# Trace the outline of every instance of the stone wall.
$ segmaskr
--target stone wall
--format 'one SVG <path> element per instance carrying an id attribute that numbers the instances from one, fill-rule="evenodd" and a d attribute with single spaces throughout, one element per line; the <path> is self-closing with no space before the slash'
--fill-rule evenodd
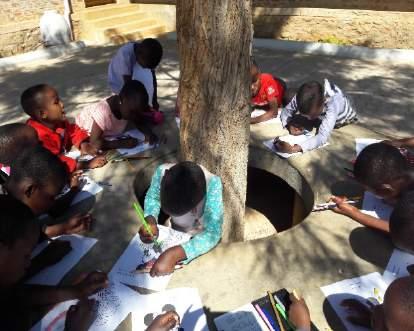
<path id="1" fill-rule="evenodd" d="M 414 48 L 414 0 L 290 0 L 253 0 L 254 10 L 254 23 L 255 37 L 305 41 L 318 41 L 342 44 L 384 48 Z M 166 4 L 175 4 L 176 0 L 133 0 L 139 3 Z"/>
<path id="2" fill-rule="evenodd" d="M 34 50 L 42 46 L 40 35 L 39 24 L 40 18 L 46 10 L 57 10 L 59 14 L 64 14 L 64 5 L 63 0 L 0 0 L 0 57 L 3 57 Z M 85 6 L 83 0 L 72 0 L 72 11 L 79 10 Z M 74 27 L 76 31 L 76 21 Z"/>

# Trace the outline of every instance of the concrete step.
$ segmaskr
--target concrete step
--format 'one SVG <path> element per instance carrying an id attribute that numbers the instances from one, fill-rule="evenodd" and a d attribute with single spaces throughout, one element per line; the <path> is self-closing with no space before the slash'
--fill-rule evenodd
<path id="1" fill-rule="evenodd" d="M 151 19 L 147 19 L 132 21 L 127 22 L 127 23 L 110 26 L 105 27 L 100 29 L 97 29 L 97 33 L 103 33 L 105 36 L 106 34 L 115 32 L 118 34 L 126 34 L 131 32 L 132 31 L 136 31 L 140 29 L 145 29 L 149 27 L 153 27 L 157 25 L 157 22 L 153 19 L 149 18 Z"/>
<path id="2" fill-rule="evenodd" d="M 112 4 L 116 3 L 116 0 L 85 0 L 85 5 L 87 8 L 95 6 L 110 4 Z"/>
<path id="3" fill-rule="evenodd" d="M 128 12 L 116 15 L 112 15 L 108 17 L 98 19 L 94 20 L 89 20 L 89 22 L 95 26 L 97 28 L 102 28 L 111 27 L 115 26 L 119 24 L 122 24 L 133 21 L 140 20 L 147 18 L 148 16 L 146 13 L 138 11 L 136 12 L 129 12 L 128 10 Z"/>
<path id="4" fill-rule="evenodd" d="M 142 28 L 134 31 L 130 31 L 126 33 L 122 34 L 118 34 L 115 32 L 106 31 L 104 38 L 104 40 L 100 40 L 100 42 L 115 44 L 123 44 L 129 41 L 133 41 L 151 37 L 155 38 L 165 33 L 165 27 L 158 25 L 153 25 L 155 26 L 150 26 L 146 28 Z"/>
<path id="5" fill-rule="evenodd" d="M 139 11 L 139 5 L 135 4 L 109 4 L 105 5 L 87 8 L 82 13 L 83 19 L 88 20 L 93 20 L 109 18 L 109 17 L 129 13 L 134 13 Z"/>

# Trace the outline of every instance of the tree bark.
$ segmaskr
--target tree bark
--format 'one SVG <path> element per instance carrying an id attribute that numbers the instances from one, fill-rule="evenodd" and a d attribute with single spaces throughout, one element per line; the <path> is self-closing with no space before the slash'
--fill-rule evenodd
<path id="1" fill-rule="evenodd" d="M 251 0 L 177 0 L 177 31 L 181 73 L 178 100 L 180 107 L 181 126 L 180 135 L 181 158 L 193 161 L 203 165 L 212 172 L 221 177 L 224 189 L 224 208 L 223 242 L 244 240 L 244 219 L 247 179 L 248 148 L 250 135 L 250 51 L 252 39 L 252 11 Z"/>

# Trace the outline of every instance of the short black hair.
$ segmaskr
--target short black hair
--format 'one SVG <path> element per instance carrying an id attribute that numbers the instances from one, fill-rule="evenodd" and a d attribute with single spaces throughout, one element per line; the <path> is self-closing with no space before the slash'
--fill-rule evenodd
<path id="1" fill-rule="evenodd" d="M 314 108 L 322 106 L 324 101 L 324 91 L 322 86 L 319 82 L 315 81 L 311 81 L 301 85 L 296 95 L 297 106 L 300 113 L 305 114 L 309 114 Z"/>
<path id="2" fill-rule="evenodd" d="M 201 167 L 195 163 L 190 161 L 184 161 L 177 164 L 167 170 L 166 170 L 161 182 L 160 194 L 161 198 L 161 207 L 163 211 L 170 215 L 177 216 L 183 215 L 196 207 L 199 202 L 206 196 L 206 179 L 203 171 Z"/>
<path id="3" fill-rule="evenodd" d="M 48 182 L 52 181 L 57 184 L 59 184 L 63 187 L 69 180 L 69 176 L 64 163 L 55 155 L 40 145 L 30 149 L 24 149 L 11 164 L 11 173 L 8 181 L 16 183 L 28 178 L 33 180 L 36 183 L 40 185 L 44 185 Z"/>
<path id="4" fill-rule="evenodd" d="M 409 165 L 407 161 L 397 148 L 381 142 L 372 144 L 363 149 L 356 159 L 354 166 L 354 175 L 355 179 L 373 189 L 378 189 L 382 187 L 380 186 L 404 175 L 409 169 Z"/>
<path id="5" fill-rule="evenodd" d="M 140 43 L 136 43 L 134 48 L 135 54 L 138 54 L 144 61 L 147 66 L 151 69 L 155 69 L 159 64 L 162 58 L 163 54 L 163 49 L 161 43 L 156 39 L 150 38 L 146 38 Z"/>
<path id="6" fill-rule="evenodd" d="M 30 145 L 29 139 L 26 134 L 29 130 L 33 132 L 34 135 L 37 135 L 36 131 L 31 127 L 22 123 L 13 123 L 0 126 L 0 163 L 6 165 L 10 165 L 14 158 L 28 145 Z"/>
<path id="7" fill-rule="evenodd" d="M 130 80 L 125 83 L 122 88 L 119 94 L 120 99 L 122 103 L 129 112 L 136 112 L 147 111 L 149 102 L 149 97 L 145 87 L 142 83 L 136 80 Z"/>
<path id="8" fill-rule="evenodd" d="M 413 330 L 414 324 L 414 276 L 410 275 L 410 276 L 401 277 L 393 281 L 388 288 L 385 294 L 385 308 L 391 308 L 390 310 L 394 308 L 394 312 L 391 312 L 390 318 L 400 326 L 404 326 L 404 330 Z M 390 295 L 394 300 L 389 301 Z M 386 311 L 385 314 L 387 316 L 389 312 Z M 407 319 L 401 320 L 402 317 Z"/>
<path id="9" fill-rule="evenodd" d="M 35 218 L 29 207 L 9 195 L 0 195 L 0 205 L 1 209 L 0 224 L 0 242 L 8 247 L 12 247 L 17 240 L 25 236 L 30 229 L 38 223 Z"/>
<path id="10" fill-rule="evenodd" d="M 41 105 L 43 94 L 45 90 L 49 88 L 49 85 L 45 84 L 39 84 L 28 88 L 23 92 L 20 99 L 21 105 L 25 113 L 31 117 L 35 117 L 36 111 Z"/>
<path id="11" fill-rule="evenodd" d="M 414 254 L 414 191 L 408 191 L 403 194 L 396 205 L 390 217 L 389 223 L 391 239 L 396 247 Z"/>

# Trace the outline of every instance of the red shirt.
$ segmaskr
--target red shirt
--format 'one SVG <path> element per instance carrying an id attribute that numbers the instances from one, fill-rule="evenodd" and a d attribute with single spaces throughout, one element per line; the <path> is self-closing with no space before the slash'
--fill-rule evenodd
<path id="1" fill-rule="evenodd" d="M 282 105 L 282 100 L 284 92 L 283 86 L 276 80 L 275 80 L 271 74 L 264 73 L 260 74 L 261 86 L 259 91 L 257 95 L 252 98 L 252 104 L 258 106 L 267 106 L 271 100 L 276 99 L 279 106 Z"/>
<path id="2" fill-rule="evenodd" d="M 73 145 L 79 148 L 82 142 L 89 138 L 88 133 L 75 124 L 72 124 L 68 121 L 64 121 L 63 126 L 52 130 L 39 122 L 32 119 L 29 119 L 26 124 L 31 126 L 37 131 L 38 137 L 44 147 L 60 158 L 66 165 L 69 172 L 76 171 L 77 161 L 64 155 L 64 153 L 70 151 Z"/>

